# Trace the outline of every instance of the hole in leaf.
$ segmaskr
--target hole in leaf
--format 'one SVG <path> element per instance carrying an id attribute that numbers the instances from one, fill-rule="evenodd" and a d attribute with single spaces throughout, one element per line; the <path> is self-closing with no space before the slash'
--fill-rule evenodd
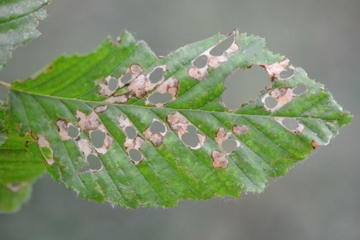
<path id="1" fill-rule="evenodd" d="M 154 121 L 151 126 L 150 129 L 151 133 L 153 134 L 160 133 L 164 133 L 166 129 L 165 128 L 164 124 L 158 121 Z"/>
<path id="2" fill-rule="evenodd" d="M 297 120 L 289 118 L 285 119 L 283 119 L 282 122 L 283 125 L 288 129 L 292 131 L 296 130 L 299 125 Z"/>
<path id="3" fill-rule="evenodd" d="M 102 166 L 100 159 L 95 155 L 91 154 L 90 153 L 87 157 L 87 159 L 88 165 L 84 166 L 80 171 L 81 172 L 85 172 L 90 170 L 97 171 L 101 170 Z"/>
<path id="4" fill-rule="evenodd" d="M 90 135 L 92 143 L 93 144 L 95 148 L 100 148 L 104 145 L 103 144 L 105 137 L 105 133 L 103 131 L 99 130 L 94 130 L 96 131 L 91 132 L 91 137 Z"/>
<path id="5" fill-rule="evenodd" d="M 129 152 L 130 158 L 134 161 L 136 162 L 141 161 L 142 157 L 142 155 L 140 151 L 136 149 L 131 149 Z"/>
<path id="6" fill-rule="evenodd" d="M 277 103 L 278 103 L 276 99 L 272 97 L 267 97 L 265 100 L 265 104 L 267 108 L 272 108 L 276 107 Z"/>
<path id="7" fill-rule="evenodd" d="M 208 57 L 204 55 L 200 55 L 202 56 L 197 57 L 193 63 L 193 65 L 197 67 L 198 68 L 202 68 L 206 66 L 207 65 Z"/>
<path id="8" fill-rule="evenodd" d="M 214 48 L 210 51 L 210 54 L 213 56 L 219 56 L 223 55 L 226 50 L 230 47 L 234 40 L 234 37 L 232 36 L 230 36 L 222 42 L 220 43 Z"/>
<path id="9" fill-rule="evenodd" d="M 128 73 L 127 73 L 121 77 L 121 83 L 125 84 L 126 83 L 132 78 L 132 74 Z"/>
<path id="10" fill-rule="evenodd" d="M 108 82 L 108 87 L 110 91 L 114 91 L 116 90 L 118 86 L 118 82 L 116 78 L 113 77 L 112 76 Z"/>
<path id="11" fill-rule="evenodd" d="M 293 93 L 297 95 L 300 95 L 307 91 L 307 86 L 304 84 L 303 83 L 299 84 L 296 88 L 293 89 Z"/>
<path id="12" fill-rule="evenodd" d="M 68 133 L 69 137 L 73 138 L 74 139 L 78 137 L 80 133 L 78 128 L 72 125 L 70 125 L 68 129 Z"/>
<path id="13" fill-rule="evenodd" d="M 172 100 L 172 95 L 169 93 L 168 92 L 164 93 L 155 92 L 149 96 L 148 100 L 153 104 L 163 104 L 168 102 Z"/>
<path id="14" fill-rule="evenodd" d="M 226 140 L 222 143 L 222 147 L 226 153 L 230 154 L 231 153 L 232 153 L 237 146 L 236 142 L 234 142 L 236 141 L 232 139 L 228 139 Z"/>
<path id="15" fill-rule="evenodd" d="M 129 126 L 125 128 L 125 130 L 126 134 L 129 139 L 133 139 L 135 138 L 137 133 L 136 132 L 136 131 L 133 127 Z"/>
<path id="16" fill-rule="evenodd" d="M 183 135 L 182 136 L 181 138 L 186 145 L 190 147 L 194 147 L 198 146 L 199 142 L 199 139 L 197 135 L 197 130 L 194 126 L 190 125 L 188 125 L 187 128 L 188 133 Z"/>
<path id="17" fill-rule="evenodd" d="M 149 79 L 150 77 L 150 82 L 154 84 L 160 81 L 163 77 L 163 69 L 161 68 L 157 68 L 150 74 Z"/>
<path id="18" fill-rule="evenodd" d="M 226 107 L 232 110 L 239 108 L 240 105 L 254 99 L 259 96 L 260 91 L 266 89 L 264 88 L 270 84 L 267 73 L 263 69 L 258 66 L 253 66 L 252 68 L 243 70 L 239 70 L 232 74 L 227 77 L 224 84 L 226 88 L 222 96 L 222 100 Z"/>
<path id="19" fill-rule="evenodd" d="M 279 75 L 281 79 L 288 79 L 292 77 L 293 77 L 294 73 L 295 73 L 294 69 L 291 69 L 287 67 L 287 70 L 285 71 L 280 72 L 280 73 Z"/>

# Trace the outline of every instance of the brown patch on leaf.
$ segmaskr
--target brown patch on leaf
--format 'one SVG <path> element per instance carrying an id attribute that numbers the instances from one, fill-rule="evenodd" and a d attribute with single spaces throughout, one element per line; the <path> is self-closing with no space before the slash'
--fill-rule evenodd
<path id="1" fill-rule="evenodd" d="M 106 110 L 107 112 L 108 106 L 106 105 L 102 105 L 95 107 L 94 112 L 98 114 L 101 113 L 105 112 Z"/>
<path id="2" fill-rule="evenodd" d="M 90 131 L 89 132 L 91 137 L 91 135 L 92 131 L 100 130 L 105 133 L 105 139 L 104 139 L 102 147 L 98 148 L 95 148 L 98 153 L 104 154 L 106 153 L 113 142 L 113 138 L 108 134 L 108 132 L 103 124 L 99 122 L 98 116 L 94 111 L 87 115 L 82 112 L 78 110 L 76 112 L 76 116 L 78 120 L 78 124 L 82 130 Z"/>
<path id="3" fill-rule="evenodd" d="M 143 68 L 139 65 L 137 64 L 133 64 L 127 69 L 124 75 L 120 76 L 119 81 L 119 88 L 125 87 L 124 86 L 129 84 L 143 72 Z M 129 73 L 131 74 L 131 78 L 125 83 L 124 83 L 121 81 L 124 76 Z"/>
<path id="4" fill-rule="evenodd" d="M 172 77 L 170 78 L 161 84 L 153 94 L 157 92 L 161 94 L 168 93 L 172 96 L 172 98 L 169 102 L 174 100 L 176 99 L 176 95 L 178 91 L 178 80 Z M 163 107 L 164 103 L 155 103 L 157 104 L 153 104 L 154 105 L 157 107 Z M 145 103 L 147 105 L 152 104 L 152 103 L 148 100 L 151 95 L 147 97 Z"/>
<path id="5" fill-rule="evenodd" d="M 124 145 L 124 146 L 129 157 L 132 161 L 133 163 L 137 165 L 138 164 L 143 160 L 143 154 L 139 161 L 134 161 L 130 156 L 130 150 L 133 149 L 137 150 L 141 153 L 140 149 L 142 146 L 144 142 L 144 139 L 138 135 L 138 133 L 135 134 L 137 135 L 133 138 L 129 138 L 126 133 L 126 129 L 127 127 L 131 127 L 136 130 L 135 126 L 130 122 L 130 120 L 123 115 L 121 114 L 119 118 L 119 125 L 122 130 L 126 135 L 126 139 Z"/>
<path id="6" fill-rule="evenodd" d="M 228 60 L 228 56 L 227 55 L 235 53 L 240 50 L 240 48 L 236 42 L 236 35 L 235 31 L 231 34 L 233 34 L 234 40 L 233 42 L 228 49 L 224 51 L 222 55 L 218 56 L 214 56 L 210 54 L 211 50 L 212 50 L 218 45 L 226 39 L 225 39 L 221 41 L 217 44 L 207 50 L 199 55 L 200 56 L 206 56 L 208 60 L 207 59 L 207 63 L 204 67 L 200 68 L 196 67 L 194 63 L 195 61 L 198 57 L 193 60 L 192 63 L 191 67 L 189 68 L 187 72 L 189 76 L 190 77 L 199 81 L 205 78 L 208 74 L 208 68 L 210 67 L 215 69 L 219 67 L 222 63 L 227 61 Z"/>
<path id="7" fill-rule="evenodd" d="M 297 95 L 293 93 L 293 89 L 291 88 L 278 88 L 274 90 L 270 93 L 271 94 L 267 93 L 262 97 L 261 101 L 263 102 L 264 106 L 267 111 L 274 112 L 276 111 L 288 103 L 296 97 Z M 265 102 L 268 97 L 270 97 L 274 98 L 277 102 L 276 106 L 271 108 L 267 106 Z"/>
<path id="8" fill-rule="evenodd" d="M 97 114 L 94 112 L 92 112 L 88 115 L 87 115 L 82 112 L 78 110 L 76 112 L 76 117 L 78 121 L 79 127 L 83 130 L 88 130 L 86 131 L 92 130 L 96 130 L 99 128 L 100 124 Z"/>
<path id="9" fill-rule="evenodd" d="M 150 76 L 155 70 L 161 68 L 165 73 L 166 69 L 166 65 L 163 65 L 155 67 L 152 71 L 147 74 L 143 74 L 137 75 L 140 69 L 142 73 L 142 68 L 138 65 L 132 65 L 130 68 L 131 74 L 132 72 L 133 77 L 125 84 L 123 83 L 120 84 L 120 88 L 126 85 L 128 85 L 128 89 L 129 91 L 119 96 L 111 96 L 103 102 L 107 103 L 116 104 L 116 103 L 121 104 L 126 103 L 131 97 L 141 98 L 147 94 L 150 91 L 154 89 L 164 81 L 164 74 L 161 79 L 161 80 L 153 84 L 150 80 Z M 135 71 L 135 73 L 134 73 L 131 71 Z M 134 75 L 135 75 L 137 76 L 135 78 Z"/>
<path id="10" fill-rule="evenodd" d="M 169 125 L 172 130 L 177 132 L 180 139 L 182 140 L 182 136 L 186 133 L 188 133 L 187 128 L 189 125 L 193 126 L 183 115 L 178 112 L 174 113 L 176 114 L 168 114 L 166 118 Z M 206 136 L 198 132 L 198 129 L 196 134 L 197 136 L 199 141 L 198 145 L 194 147 L 186 145 L 190 148 L 194 150 L 201 148 L 204 144 L 206 140 Z M 194 127 L 197 129 L 195 126 Z"/>
<path id="11" fill-rule="evenodd" d="M 214 168 L 227 168 L 228 166 L 228 159 L 227 159 L 225 154 L 222 152 L 215 150 L 214 150 L 211 155 L 212 159 L 213 159 L 213 163 L 212 164 Z"/>
<path id="12" fill-rule="evenodd" d="M 56 122 L 56 126 L 57 126 L 60 137 L 63 141 L 71 139 L 78 139 L 80 136 L 80 128 L 77 127 L 71 123 L 66 121 L 67 120 L 62 119 L 58 119 Z M 78 129 L 78 135 L 75 137 L 70 137 L 68 132 L 71 125 L 77 129 Z"/>
<path id="13" fill-rule="evenodd" d="M 45 135 L 41 134 L 39 134 L 38 136 L 37 134 L 38 141 L 38 145 L 41 152 L 43 156 L 46 160 L 47 164 L 52 165 L 54 162 L 53 150 L 52 149 L 50 146 L 50 144 Z M 44 152 L 47 151 L 51 152 L 50 153 L 50 157 L 48 153 L 49 152 Z"/>
<path id="14" fill-rule="evenodd" d="M 322 145 L 318 143 L 314 140 L 312 140 L 311 144 L 313 149 L 315 149 L 320 146 Z"/>
<path id="15" fill-rule="evenodd" d="M 97 153 L 93 150 L 92 146 L 88 141 L 87 139 L 80 139 L 77 141 L 78 147 L 84 156 L 86 162 L 85 166 L 89 165 L 88 158 L 89 155 L 91 154 L 97 157 L 99 160 L 101 164 L 101 168 L 96 170 L 92 169 L 87 170 L 93 173 L 98 172 L 99 172 L 103 169 L 103 165 L 99 158 L 98 157 Z M 80 168 L 79 171 L 81 171 Z M 83 173 L 85 173 L 84 172 L 80 172 Z M 86 172 L 88 171 L 84 171 Z"/>
<path id="16" fill-rule="evenodd" d="M 238 125 L 234 125 L 232 129 L 233 132 L 238 135 L 247 134 L 249 130 L 247 126 L 243 125 L 239 126 Z"/>
<path id="17" fill-rule="evenodd" d="M 223 144 L 226 140 L 230 139 L 231 133 L 231 132 L 226 133 L 225 129 L 222 127 L 220 127 L 216 134 L 215 140 L 221 148 L 223 148 Z M 235 141 L 236 146 L 235 148 L 241 147 L 240 146 L 240 142 L 237 140 L 232 139 L 234 140 L 232 141 Z M 228 153 L 226 154 L 231 154 L 229 153 Z"/>
<path id="18" fill-rule="evenodd" d="M 295 74 L 295 68 L 291 65 L 289 65 L 289 59 L 286 58 L 279 62 L 276 62 L 270 65 L 265 65 L 263 66 L 269 75 L 270 80 L 273 81 L 275 78 L 279 80 L 285 80 L 290 78 Z M 287 71 L 287 68 L 292 69 L 294 72 L 294 74 L 291 76 L 285 79 L 284 79 L 280 76 L 281 72 Z"/>
<path id="19" fill-rule="evenodd" d="M 118 83 L 118 79 L 114 78 L 116 77 L 111 76 L 107 76 L 104 83 L 100 83 L 99 85 L 100 87 L 99 94 L 105 96 L 111 96 L 118 88 L 118 86 L 112 90 L 110 89 L 109 84 L 110 86 L 110 82 L 111 80 L 115 81 L 114 80 Z"/>
<path id="20" fill-rule="evenodd" d="M 156 122 L 160 122 L 165 128 L 165 130 L 164 132 L 160 132 L 156 133 L 153 134 L 150 129 L 151 128 L 151 124 L 144 132 L 144 135 L 146 139 L 150 140 L 152 144 L 156 147 L 160 146 L 163 142 L 163 138 L 164 138 L 167 132 L 167 129 L 165 125 L 161 121 L 157 119 L 153 119 L 152 123 Z"/>

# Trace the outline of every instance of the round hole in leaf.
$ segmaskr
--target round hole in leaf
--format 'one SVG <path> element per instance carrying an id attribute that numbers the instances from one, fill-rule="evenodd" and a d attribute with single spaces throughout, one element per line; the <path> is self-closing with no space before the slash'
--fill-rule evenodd
<path id="1" fill-rule="evenodd" d="M 275 98 L 271 97 L 267 97 L 265 100 L 265 104 L 267 108 L 272 108 L 276 107 L 277 103 L 277 100 Z"/>
<path id="2" fill-rule="evenodd" d="M 131 149 L 129 152 L 130 157 L 133 161 L 137 162 L 142 160 L 142 155 L 140 151 L 136 149 Z"/>
<path id="3" fill-rule="evenodd" d="M 204 55 L 200 55 L 202 56 L 197 57 L 193 63 L 193 65 L 197 67 L 198 68 L 202 68 L 206 66 L 208 61 L 208 57 Z"/>
<path id="4" fill-rule="evenodd" d="M 148 99 L 152 104 L 163 104 L 168 102 L 172 100 L 172 96 L 169 92 L 168 94 L 167 92 L 162 94 L 163 93 L 156 92 L 152 94 L 151 94 Z"/>
<path id="5" fill-rule="evenodd" d="M 132 74 L 128 73 L 127 73 L 121 77 L 121 83 L 125 84 L 126 83 L 132 78 Z"/>
<path id="6" fill-rule="evenodd" d="M 186 145 L 190 147 L 196 147 L 199 143 L 199 139 L 197 135 L 197 130 L 194 126 L 190 125 L 187 128 L 188 133 L 184 134 L 181 138 Z"/>
<path id="7" fill-rule="evenodd" d="M 112 76 L 108 82 L 108 87 L 110 91 L 116 91 L 116 90 L 118 86 L 118 82 L 116 78 L 113 77 Z"/>
<path id="8" fill-rule="evenodd" d="M 154 84 L 160 81 L 163 77 L 163 69 L 161 68 L 157 68 L 150 74 L 149 79 L 150 77 L 150 82 Z"/>
<path id="9" fill-rule="evenodd" d="M 97 156 L 93 154 L 89 154 L 87 157 L 87 162 L 88 164 L 82 168 L 81 168 L 80 172 L 85 172 L 91 170 L 92 170 L 96 171 L 101 170 L 102 165 L 100 160 Z"/>
<path id="10" fill-rule="evenodd" d="M 227 154 L 232 153 L 237 146 L 236 141 L 232 139 L 228 139 L 226 140 L 222 143 L 222 147 Z"/>
<path id="11" fill-rule="evenodd" d="M 291 118 L 287 118 L 282 120 L 282 124 L 288 129 L 292 131 L 296 130 L 296 129 L 299 125 L 297 120 Z"/>
<path id="12" fill-rule="evenodd" d="M 288 79 L 294 76 L 294 72 L 295 73 L 294 69 L 287 68 L 287 69 L 286 71 L 282 71 L 279 75 L 281 79 Z"/>
<path id="13" fill-rule="evenodd" d="M 165 128 L 164 124 L 158 121 L 154 121 L 151 126 L 150 129 L 151 133 L 153 134 L 160 133 L 164 133 L 166 129 Z"/>
<path id="14" fill-rule="evenodd" d="M 72 125 L 70 125 L 68 129 L 68 133 L 69 137 L 73 138 L 73 139 L 78 137 L 80 134 L 80 132 L 78 128 Z"/>
<path id="15" fill-rule="evenodd" d="M 129 126 L 125 128 L 125 131 L 128 138 L 133 139 L 135 138 L 137 133 L 136 132 L 136 131 L 133 127 Z"/>
<path id="16" fill-rule="evenodd" d="M 103 146 L 103 142 L 105 138 L 105 133 L 103 131 L 99 130 L 94 130 L 96 131 L 91 132 L 91 137 L 90 135 L 92 143 L 93 144 L 95 148 L 101 148 Z"/>
<path id="17" fill-rule="evenodd" d="M 299 84 L 296 88 L 293 89 L 293 93 L 297 95 L 300 95 L 307 91 L 307 86 L 304 84 L 303 83 Z"/>

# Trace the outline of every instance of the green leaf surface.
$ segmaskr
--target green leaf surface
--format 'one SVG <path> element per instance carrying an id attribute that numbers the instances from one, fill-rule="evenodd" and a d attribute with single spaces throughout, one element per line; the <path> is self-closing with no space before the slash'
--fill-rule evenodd
<path id="1" fill-rule="evenodd" d="M 135 209 L 142 205 L 169 207 L 177 205 L 178 201 L 188 199 L 203 200 L 218 196 L 229 196 L 238 197 L 242 191 L 262 192 L 269 178 L 284 175 L 296 162 L 304 159 L 318 146 L 328 144 L 330 139 L 336 135 L 341 126 L 350 122 L 352 117 L 339 106 L 321 84 L 309 79 L 303 69 L 293 67 L 286 58 L 273 54 L 267 50 L 263 39 L 234 31 L 229 37 L 219 34 L 207 39 L 184 47 L 162 58 L 158 58 L 143 41 L 138 42 L 127 32 L 122 33 L 120 42 L 115 43 L 108 39 L 93 53 L 83 56 L 62 56 L 57 59 L 35 78 L 13 83 L 6 101 L 7 128 L 21 136 L 32 135 L 37 141 L 37 150 L 28 148 L 28 153 L 40 152 L 51 176 L 87 199 L 106 202 L 126 208 Z M 261 91 L 257 99 L 244 104 L 235 110 L 228 109 L 222 102 L 221 97 L 225 89 L 223 80 L 234 71 L 251 71 L 252 65 L 260 65 L 268 74 L 273 86 Z M 212 56 L 212 49 L 228 38 L 234 41 L 217 56 Z M 208 59 L 202 67 L 195 65 L 199 55 Z M 156 95 L 167 94 L 167 100 L 150 101 Z M 229 151 L 225 150 L 225 142 L 232 142 L 234 149 Z M 156 131 L 151 126 L 159 124 L 163 129 Z M 284 79 L 283 74 L 293 72 L 292 76 Z M 96 140 L 95 134 L 102 134 L 100 142 Z M 270 99 L 276 102 L 274 106 L 267 104 Z M 193 143 L 185 140 L 192 134 Z M 298 92 L 298 87 L 304 87 L 304 91 Z M 160 72 L 160 76 L 155 77 L 155 72 Z M 99 164 L 92 166 L 92 160 Z"/>
<path id="2" fill-rule="evenodd" d="M 46 16 L 45 6 L 49 4 L 50 0 L 0 0 L 0 70 L 4 66 L 11 56 L 11 51 L 20 46 L 23 46 L 40 35 L 36 28 L 38 24 L 38 20 L 44 19 Z"/>
<path id="3" fill-rule="evenodd" d="M 9 131 L 10 136 L 0 147 L 0 212 L 10 212 L 17 211 L 22 203 L 28 200 L 29 198 L 33 182 L 46 171 L 46 166 L 45 164 L 37 143 L 33 136 L 29 133 L 24 136 L 18 136 L 15 131 Z M 5 131 L 7 136 L 7 131 Z"/>

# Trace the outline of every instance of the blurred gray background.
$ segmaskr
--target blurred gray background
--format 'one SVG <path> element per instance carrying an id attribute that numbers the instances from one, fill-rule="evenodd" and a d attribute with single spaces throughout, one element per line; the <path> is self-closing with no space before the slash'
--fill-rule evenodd
<path id="1" fill-rule="evenodd" d="M 157 55 L 165 55 L 182 46 L 211 36 L 219 32 L 226 34 L 236 27 L 241 31 L 265 37 L 270 50 L 287 56 L 293 65 L 303 67 L 311 78 L 323 83 L 341 105 L 356 116 L 352 124 L 341 129 L 340 134 L 328 146 L 317 149 L 309 159 L 298 164 L 285 176 L 272 182 L 262 194 L 242 195 L 241 199 L 214 199 L 204 202 L 186 201 L 171 209 L 153 209 L 125 210 L 108 205 L 85 201 L 66 189 L 62 183 L 56 183 L 47 174 L 35 183 L 31 200 L 16 214 L 0 215 L 0 239 L 9 240 L 16 239 L 133 239 L 160 240 L 195 239 L 218 240 L 247 239 L 335 239 L 360 239 L 360 145 L 359 110 L 360 96 L 359 67 L 360 45 L 360 0 L 305 0 L 301 1 L 287 0 L 254 0 L 250 1 L 228 0 L 217 1 L 133 0 L 54 0 L 47 8 L 49 16 L 38 25 L 42 35 L 27 46 L 16 50 L 12 59 L 0 74 L 0 80 L 9 82 L 15 79 L 24 79 L 39 70 L 60 54 L 86 53 L 92 51 L 110 34 L 114 40 L 124 28 L 133 33 L 138 40 L 145 40 Z M 256 97 L 263 86 L 241 79 L 234 84 L 227 80 L 226 85 L 237 89 L 231 97 L 232 101 L 240 101 L 234 97 L 250 93 L 248 100 Z M 0 99 L 4 99 L 6 91 L 1 88 Z"/>

